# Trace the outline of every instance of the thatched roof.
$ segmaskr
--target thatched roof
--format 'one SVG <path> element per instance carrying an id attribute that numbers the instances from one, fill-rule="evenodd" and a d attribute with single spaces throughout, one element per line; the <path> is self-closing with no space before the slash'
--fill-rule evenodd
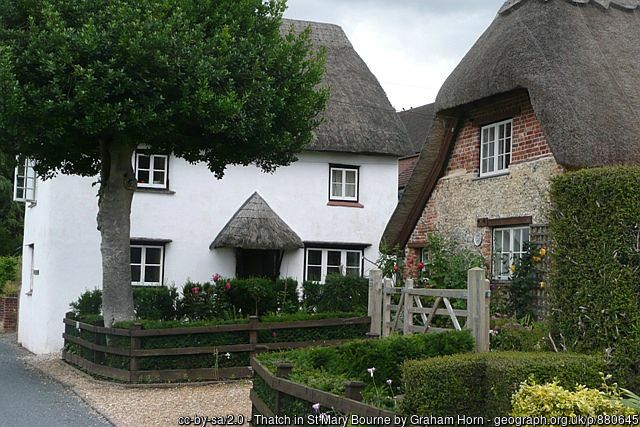
<path id="1" fill-rule="evenodd" d="M 398 115 L 406 127 L 410 143 L 406 148 L 404 156 L 409 156 L 421 152 L 427 139 L 427 136 L 432 124 L 435 112 L 434 108 L 436 104 L 433 103 L 398 112 Z"/>
<path id="2" fill-rule="evenodd" d="M 509 0 L 503 7 L 500 13 L 444 83 L 436 100 L 436 117 L 414 173 L 383 235 L 383 242 L 391 245 L 406 244 L 439 177 L 446 166 L 452 141 L 468 107 L 482 100 L 517 90 L 526 90 L 557 162 L 568 168 L 575 168 L 640 162 L 640 0 Z"/>
<path id="3" fill-rule="evenodd" d="M 270 207 L 256 191 L 238 210 L 220 232 L 210 246 L 210 249 L 223 247 L 232 248 L 255 249 L 279 249 L 283 250 L 301 248 L 303 244 L 300 238 Z"/>
<path id="4" fill-rule="evenodd" d="M 285 19 L 283 23 L 283 30 L 293 29 L 294 33 L 300 33 L 309 26 L 311 30 L 311 40 L 315 48 L 325 47 L 326 53 L 326 62 L 323 82 L 330 90 L 330 96 L 326 109 L 323 114 L 324 122 L 314 131 L 314 138 L 307 150 L 375 154 L 382 154 L 398 156 L 404 155 L 409 141 L 404 126 L 396 114 L 379 82 L 356 52 L 341 28 L 337 25 Z"/>

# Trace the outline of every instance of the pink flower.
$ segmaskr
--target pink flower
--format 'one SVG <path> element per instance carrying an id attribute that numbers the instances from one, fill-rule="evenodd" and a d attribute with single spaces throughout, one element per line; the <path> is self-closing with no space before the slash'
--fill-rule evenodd
<path id="1" fill-rule="evenodd" d="M 274 330 L 272 333 L 273 338 L 274 337 L 278 336 L 277 335 L 277 334 Z"/>
<path id="2" fill-rule="evenodd" d="M 229 280 L 227 280 L 225 287 L 226 290 L 230 290 L 231 288 L 231 281 Z"/>
<path id="3" fill-rule="evenodd" d="M 191 288 L 192 293 L 198 295 L 200 291 L 200 287 L 196 287 L 198 286 Z"/>
<path id="4" fill-rule="evenodd" d="M 217 274 L 215 274 L 212 276 L 212 280 L 213 282 L 217 282 L 220 278 L 219 274 L 215 273 Z"/>
<path id="5" fill-rule="evenodd" d="M 312 405 L 313 410 L 316 412 L 318 412 L 320 408 L 320 403 L 316 403 Z"/>
<path id="6" fill-rule="evenodd" d="M 396 264 L 394 264 L 393 269 L 394 272 L 397 272 L 398 270 L 398 265 Z"/>
<path id="7" fill-rule="evenodd" d="M 419 262 L 421 263 L 418 263 L 417 267 L 419 270 L 423 270 L 425 266 L 423 262 Z"/>

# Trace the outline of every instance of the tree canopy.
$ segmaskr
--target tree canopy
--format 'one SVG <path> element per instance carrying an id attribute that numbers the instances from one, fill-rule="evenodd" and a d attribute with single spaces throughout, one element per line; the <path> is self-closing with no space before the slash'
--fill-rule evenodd
<path id="1" fill-rule="evenodd" d="M 113 142 L 147 146 L 158 151 L 171 152 L 192 162 L 203 161 L 220 177 L 228 164 L 255 164 L 267 170 L 290 163 L 311 137 L 311 131 L 318 123 L 317 115 L 326 102 L 327 91 L 316 89 L 322 75 L 322 52 L 311 52 L 308 34 L 281 36 L 281 16 L 286 6 L 282 0 L 143 0 L 132 2 L 125 0 L 8 0 L 0 4 L 0 144 L 11 154 L 19 154 L 36 159 L 39 174 L 49 176 L 58 172 L 85 175 L 97 175 L 101 166 L 100 142 Z"/>

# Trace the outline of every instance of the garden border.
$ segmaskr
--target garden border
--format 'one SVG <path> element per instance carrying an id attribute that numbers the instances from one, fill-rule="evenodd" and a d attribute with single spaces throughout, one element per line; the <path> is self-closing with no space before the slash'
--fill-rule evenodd
<path id="1" fill-rule="evenodd" d="M 65 349 L 70 342 L 93 354 L 93 361 L 74 353 L 63 350 L 62 357 L 65 361 L 92 374 L 118 381 L 129 383 L 147 382 L 151 378 L 156 382 L 179 381 L 196 381 L 247 378 L 252 376 L 251 366 L 212 368 L 150 370 L 139 370 L 139 358 L 162 356 L 186 356 L 190 355 L 243 352 L 255 353 L 276 350 L 285 350 L 312 346 L 341 344 L 351 339 L 264 343 L 258 343 L 258 330 L 273 330 L 328 327 L 356 325 L 370 325 L 371 317 L 336 318 L 332 319 L 261 323 L 256 316 L 250 318 L 249 323 L 211 326 L 207 327 L 152 329 L 144 330 L 140 324 L 134 324 L 130 329 L 108 328 L 73 320 L 71 312 L 63 321 L 65 325 L 93 334 L 95 343 L 66 332 L 62 334 L 65 341 Z M 249 332 L 249 343 L 214 346 L 146 349 L 142 348 L 142 340 L 147 337 L 225 333 L 228 332 Z M 129 369 L 123 369 L 107 366 L 103 363 L 107 354 L 129 358 Z M 129 337 L 129 347 L 116 347 L 107 345 L 107 336 Z"/>

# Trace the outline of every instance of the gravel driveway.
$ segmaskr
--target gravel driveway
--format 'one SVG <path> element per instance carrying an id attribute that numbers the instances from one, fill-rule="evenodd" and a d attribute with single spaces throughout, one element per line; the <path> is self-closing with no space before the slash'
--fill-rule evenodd
<path id="1" fill-rule="evenodd" d="M 37 356 L 33 355 L 23 356 L 24 361 L 29 365 L 56 379 L 66 386 L 115 426 L 177 426 L 179 417 L 243 415 L 246 421 L 250 418 L 251 407 L 249 396 L 251 385 L 250 381 L 241 381 L 212 384 L 156 387 L 148 386 L 128 386 L 98 381 L 73 368 L 61 360 L 59 354 Z"/>

